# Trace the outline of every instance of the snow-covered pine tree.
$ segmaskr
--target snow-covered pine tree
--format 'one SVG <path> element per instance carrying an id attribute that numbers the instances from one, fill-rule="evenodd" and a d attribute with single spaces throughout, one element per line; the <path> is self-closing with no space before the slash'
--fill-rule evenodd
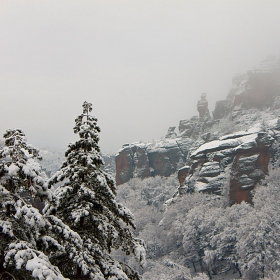
<path id="1" fill-rule="evenodd" d="M 56 191 L 57 200 L 56 205 L 56 215 L 73 230 L 77 232 L 81 237 L 84 243 L 83 248 L 83 263 L 78 263 L 75 275 L 69 277 L 82 277 L 101 280 L 102 279 L 138 279 L 137 273 L 133 272 L 127 265 L 120 263 L 111 257 L 110 253 L 112 249 L 121 249 L 128 254 L 133 253 L 142 266 L 145 262 L 145 250 L 143 241 L 134 237 L 131 229 L 135 227 L 132 213 L 122 205 L 116 202 L 116 187 L 113 180 L 106 172 L 102 170 L 103 162 L 98 144 L 100 128 L 98 127 L 96 118 L 90 115 L 92 108 L 92 103 L 83 102 L 83 113 L 76 118 L 75 122 L 74 133 L 79 134 L 79 139 L 74 143 L 70 143 L 65 154 L 66 160 L 59 171 L 49 180 L 49 187 L 60 181 L 64 182 Z M 68 269 L 70 264 L 62 266 L 58 265 L 62 272 Z"/>
<path id="2" fill-rule="evenodd" d="M 16 279 L 21 280 L 32 279 L 49 280 L 54 279 L 59 280 L 64 278 L 58 268 L 51 264 L 47 255 L 51 255 L 51 252 L 62 251 L 65 249 L 48 233 L 52 228 L 51 223 L 34 208 L 30 203 L 29 196 L 38 197 L 47 197 L 51 195 L 45 184 L 45 179 L 36 160 L 40 158 L 38 150 L 27 144 L 24 133 L 19 129 L 8 129 L 4 135 L 5 144 L 0 150 L 0 274 L 0 279 Z M 60 229 L 71 230 L 61 223 Z M 76 235 L 71 232 L 72 235 Z"/>

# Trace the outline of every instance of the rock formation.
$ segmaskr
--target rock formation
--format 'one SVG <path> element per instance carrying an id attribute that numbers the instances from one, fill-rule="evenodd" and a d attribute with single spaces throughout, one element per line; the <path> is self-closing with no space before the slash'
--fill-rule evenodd
<path id="1" fill-rule="evenodd" d="M 184 182 L 187 191 L 200 191 L 220 194 L 225 191 L 229 186 L 229 197 L 231 203 L 237 203 L 243 201 L 251 202 L 250 192 L 255 186 L 268 172 L 268 167 L 272 145 L 276 139 L 265 132 L 259 132 L 257 126 L 252 128 L 247 132 L 242 132 L 236 133 L 222 137 L 218 140 L 211 141 L 202 145 L 189 156 L 192 160 L 192 165 L 189 173 Z"/>
<path id="2" fill-rule="evenodd" d="M 254 69 L 247 72 L 247 74 L 239 75 L 233 78 L 233 85 L 229 93 L 228 98 L 231 101 L 233 110 L 257 108 L 273 107 L 273 104 L 276 99 L 279 99 L 280 91 L 279 93 L 280 75 L 279 58 L 276 56 L 270 56 L 265 60 L 261 62 L 260 67 Z"/>
<path id="3" fill-rule="evenodd" d="M 268 172 L 268 166 L 277 160 L 279 153 L 278 149 L 280 138 L 280 122 L 279 118 L 280 112 L 280 66 L 278 57 L 268 57 L 259 67 L 244 74 L 236 75 L 232 81 L 232 86 L 226 99 L 217 102 L 211 118 L 208 108 L 208 101 L 204 92 L 197 104 L 198 115 L 186 120 L 181 120 L 178 127 L 179 133 L 175 132 L 176 127 L 170 127 L 164 140 L 151 142 L 127 144 L 116 154 L 116 179 L 117 185 L 124 183 L 134 177 L 143 178 L 156 175 L 169 176 L 174 172 L 178 172 L 179 188 L 179 193 L 198 191 L 229 195 L 231 203 L 237 203 L 243 201 L 251 202 L 251 191 L 256 185 Z"/>
<path id="4" fill-rule="evenodd" d="M 216 102 L 214 111 L 213 112 L 213 117 L 216 121 L 217 120 L 221 119 L 227 116 L 229 112 L 230 108 L 230 104 L 229 104 L 228 100 L 221 100 Z"/>
<path id="5" fill-rule="evenodd" d="M 176 127 L 174 126 L 175 127 L 170 127 L 168 130 L 167 134 L 166 134 L 165 138 L 173 138 L 173 139 L 177 137 L 177 135 L 175 131 Z"/>
<path id="6" fill-rule="evenodd" d="M 116 166 L 116 184 L 119 185 L 124 183 L 134 177 L 144 178 L 157 175 L 164 176 L 169 176 L 177 170 L 180 160 L 184 162 L 188 155 L 189 149 L 193 143 L 191 139 L 179 137 L 175 138 L 165 138 L 167 139 L 151 142 L 127 144 L 120 149 L 115 158 Z"/>
<path id="7" fill-rule="evenodd" d="M 202 93 L 201 98 L 198 102 L 197 105 L 197 109 L 199 113 L 199 119 L 201 120 L 206 118 L 210 118 L 210 116 L 208 108 L 208 102 L 206 97 L 206 93 Z"/>

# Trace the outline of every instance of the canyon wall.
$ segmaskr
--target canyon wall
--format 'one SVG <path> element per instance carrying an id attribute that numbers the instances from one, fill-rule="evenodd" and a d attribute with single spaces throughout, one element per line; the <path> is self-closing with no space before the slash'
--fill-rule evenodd
<path id="1" fill-rule="evenodd" d="M 178 172 L 179 193 L 198 191 L 228 195 L 232 204 L 244 201 L 251 202 L 251 191 L 268 172 L 269 167 L 278 159 L 278 149 L 280 137 L 279 121 L 280 111 L 280 66 L 278 57 L 272 56 L 261 62 L 260 66 L 243 74 L 236 75 L 232 81 L 232 85 L 225 100 L 217 101 L 212 116 L 209 113 L 207 97 L 204 92 L 197 104 L 198 115 L 179 122 L 178 133 L 175 126 L 169 128 L 164 139 L 151 142 L 139 142 L 125 145 L 120 149 L 115 158 L 116 166 L 116 184 L 120 185 L 135 177 L 144 178 L 157 175 L 168 176 Z"/>

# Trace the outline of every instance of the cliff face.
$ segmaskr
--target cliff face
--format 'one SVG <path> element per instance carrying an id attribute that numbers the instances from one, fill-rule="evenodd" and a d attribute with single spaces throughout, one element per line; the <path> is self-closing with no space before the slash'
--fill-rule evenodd
<path id="1" fill-rule="evenodd" d="M 208 108 L 208 103 L 205 94 L 202 94 L 201 99 L 198 103 L 197 108 L 199 113 L 199 117 L 195 116 L 188 120 L 181 120 L 179 126 L 179 135 L 176 134 L 175 129 L 177 127 L 170 127 L 164 140 L 159 140 L 151 142 L 147 142 L 141 143 L 137 142 L 132 144 L 126 144 L 120 149 L 115 158 L 116 166 L 116 184 L 119 185 L 128 181 L 134 177 L 145 178 L 151 176 L 169 176 L 178 170 L 178 168 L 184 166 L 189 156 L 189 151 L 194 145 L 199 135 L 210 127 L 212 123 Z"/>
<path id="2" fill-rule="evenodd" d="M 193 143 L 191 139 L 186 139 L 179 137 L 174 138 L 167 138 L 164 140 L 155 141 L 152 143 L 148 142 L 144 143 L 134 143 L 129 145 L 125 145 L 118 153 L 115 158 L 116 164 L 116 184 L 119 185 L 124 183 L 134 177 L 144 178 L 158 175 L 167 177 L 174 173 L 180 165 L 184 165 L 184 161 L 188 155 L 189 150 Z"/>
<path id="3" fill-rule="evenodd" d="M 231 203 L 238 203 L 242 201 L 251 202 L 250 192 L 255 186 L 268 172 L 268 166 L 273 144 L 277 139 L 264 132 L 260 132 L 258 126 L 253 126 L 250 130 L 232 134 L 222 137 L 218 140 L 211 141 L 202 145 L 190 155 L 192 163 L 190 170 L 183 181 L 180 188 L 180 192 L 191 191 L 200 191 L 220 194 L 224 192 L 225 194 L 229 188 L 229 197 Z M 182 176 L 183 170 L 179 170 L 179 177 Z M 272 126 L 276 120 L 273 120 L 271 124 Z"/>
<path id="4" fill-rule="evenodd" d="M 210 116 L 206 94 L 202 95 L 197 105 L 198 115 L 186 120 L 180 120 L 178 128 L 179 132 L 177 136 L 174 127 L 170 127 L 164 140 L 126 145 L 116 154 L 116 179 L 117 185 L 124 183 L 134 177 L 143 178 L 156 175 L 169 176 L 173 173 L 178 171 L 179 189 L 180 194 L 189 191 L 201 191 L 219 194 L 223 193 L 229 195 L 231 203 L 244 201 L 251 202 L 250 192 L 256 185 L 268 172 L 268 166 L 278 159 L 278 148 L 280 137 L 279 121 L 280 111 L 280 66 L 278 57 L 268 57 L 258 68 L 233 78 L 232 86 L 226 99 L 217 102 L 213 114 L 213 118 Z"/>

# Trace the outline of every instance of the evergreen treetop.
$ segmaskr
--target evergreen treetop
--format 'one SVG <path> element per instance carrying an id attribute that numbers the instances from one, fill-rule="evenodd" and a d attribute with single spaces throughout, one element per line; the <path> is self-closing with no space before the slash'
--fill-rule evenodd
<path id="1" fill-rule="evenodd" d="M 83 252 L 83 261 L 77 264 L 77 269 L 76 276 L 86 275 L 91 279 L 133 279 L 123 271 L 129 271 L 125 267 L 111 257 L 110 253 L 112 249 L 121 249 L 129 255 L 131 251 L 137 257 L 141 264 L 145 264 L 145 251 L 143 241 L 134 238 L 131 229 L 135 227 L 132 213 L 122 205 L 116 202 L 116 187 L 114 181 L 106 172 L 102 170 L 103 162 L 98 144 L 100 128 L 97 125 L 97 119 L 89 114 L 92 110 L 92 104 L 85 102 L 83 104 L 83 113 L 76 118 L 75 122 L 74 133 L 79 134 L 79 139 L 74 143 L 70 143 L 65 154 L 66 160 L 62 165 L 61 170 L 56 173 L 49 181 L 49 187 L 60 181 L 64 182 L 56 191 L 57 200 L 55 207 L 57 216 L 73 230 L 77 232 L 81 237 L 84 243 Z M 47 210 L 49 211 L 53 210 L 51 206 Z"/>

